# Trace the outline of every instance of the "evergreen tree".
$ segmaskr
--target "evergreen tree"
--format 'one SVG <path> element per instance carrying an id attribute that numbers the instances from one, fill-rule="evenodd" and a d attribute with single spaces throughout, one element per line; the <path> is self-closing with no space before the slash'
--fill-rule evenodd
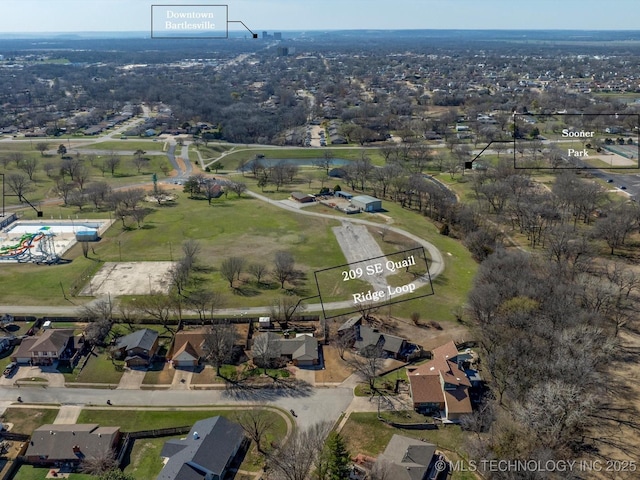
<path id="1" fill-rule="evenodd" d="M 327 440 L 326 447 L 328 451 L 328 471 L 330 480 L 341 480 L 349 478 L 350 468 L 350 456 L 343 438 L 338 432 L 331 432 Z"/>

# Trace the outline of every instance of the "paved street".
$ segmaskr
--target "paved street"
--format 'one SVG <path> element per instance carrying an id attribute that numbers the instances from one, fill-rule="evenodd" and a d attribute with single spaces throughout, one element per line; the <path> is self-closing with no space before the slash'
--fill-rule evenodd
<path id="1" fill-rule="evenodd" d="M 323 420 L 336 420 L 348 407 L 352 399 L 352 388 L 315 388 L 305 386 L 297 388 L 211 390 L 162 390 L 113 390 L 74 388 L 4 387 L 0 389 L 0 406 L 5 405 L 4 401 L 15 401 L 20 394 L 24 404 L 33 403 L 59 403 L 63 405 L 80 405 L 107 406 L 108 399 L 114 407 L 129 406 L 133 408 L 144 406 L 169 407 L 232 405 L 238 406 L 261 403 L 277 406 L 286 410 L 292 409 L 297 413 L 297 426 L 306 427 Z"/>

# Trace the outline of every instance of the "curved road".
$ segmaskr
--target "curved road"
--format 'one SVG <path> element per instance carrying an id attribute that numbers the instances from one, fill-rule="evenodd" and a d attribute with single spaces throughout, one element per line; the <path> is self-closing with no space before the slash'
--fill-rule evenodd
<path id="1" fill-rule="evenodd" d="M 75 306 L 70 299 L 71 306 L 33 306 L 11 305 L 0 305 L 0 312 L 15 315 L 43 315 L 47 314 L 72 316 L 78 313 L 79 306 Z M 415 235 L 393 226 L 386 226 L 389 230 L 411 239 L 426 249 L 429 253 L 431 260 L 429 267 L 430 276 L 433 280 L 444 271 L 444 260 L 440 251 L 431 243 Z M 255 192 L 247 191 L 249 195 L 275 206 L 300 214 L 339 221 L 343 219 L 333 215 L 307 211 L 293 207 L 283 202 L 272 200 Z M 253 316 L 268 313 L 272 310 L 270 306 L 262 307 L 230 308 L 216 310 L 217 315 L 236 316 L 248 315 Z M 324 303 L 324 310 L 333 310 L 349 308 L 353 307 L 353 302 L 348 301 Z M 323 305 L 319 303 L 306 304 L 306 312 L 323 312 Z M 362 219 L 350 219 L 344 221 L 370 226 L 381 226 L 378 223 Z M 426 281 L 418 280 L 413 283 L 418 287 L 426 285 Z M 183 155 L 186 148 L 183 146 Z"/>

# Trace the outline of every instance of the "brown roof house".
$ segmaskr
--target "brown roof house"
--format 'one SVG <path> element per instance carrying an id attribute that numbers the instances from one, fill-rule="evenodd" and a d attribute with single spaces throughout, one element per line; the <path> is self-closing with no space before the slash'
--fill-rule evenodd
<path id="1" fill-rule="evenodd" d="M 78 464 L 85 458 L 98 458 L 105 455 L 114 450 L 120 438 L 120 427 L 101 427 L 97 424 L 45 424 L 34 430 L 25 455 L 28 463 L 46 465 Z"/>
<path id="2" fill-rule="evenodd" d="M 11 356 L 11 360 L 21 364 L 26 364 L 47 366 L 52 364 L 59 359 L 66 359 L 71 358 L 75 349 L 73 331 L 72 329 L 51 329 L 45 330 L 42 335 L 24 338 L 19 347 Z"/>
<path id="3" fill-rule="evenodd" d="M 459 354 L 456 344 L 452 341 L 433 350 L 433 358 L 428 362 L 417 367 L 409 372 L 410 389 L 414 408 L 422 413 L 440 413 L 441 418 L 448 421 L 457 422 L 462 415 L 473 413 L 469 393 L 471 383 L 458 361 L 465 354 Z"/>
<path id="4" fill-rule="evenodd" d="M 205 356 L 204 351 L 204 344 L 207 333 L 207 329 L 204 328 L 195 330 L 183 330 L 175 334 L 173 345 L 166 358 L 172 363 L 175 368 L 182 368 L 198 366 Z"/>

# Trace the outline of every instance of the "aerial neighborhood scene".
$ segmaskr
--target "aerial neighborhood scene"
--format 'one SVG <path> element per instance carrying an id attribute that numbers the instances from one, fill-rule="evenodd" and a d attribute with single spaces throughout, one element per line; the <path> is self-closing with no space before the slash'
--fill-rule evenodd
<path id="1" fill-rule="evenodd" d="M 235 0 L 215 5 L 199 0 L 160 6 L 153 1 L 2 0 L 0 36 L 0 480 L 484 480 L 637 479 L 640 455 L 640 387 L 635 380 L 640 359 L 640 16 L 635 0 L 612 0 L 608 11 L 592 0 L 553 2 L 358 0 Z"/>

